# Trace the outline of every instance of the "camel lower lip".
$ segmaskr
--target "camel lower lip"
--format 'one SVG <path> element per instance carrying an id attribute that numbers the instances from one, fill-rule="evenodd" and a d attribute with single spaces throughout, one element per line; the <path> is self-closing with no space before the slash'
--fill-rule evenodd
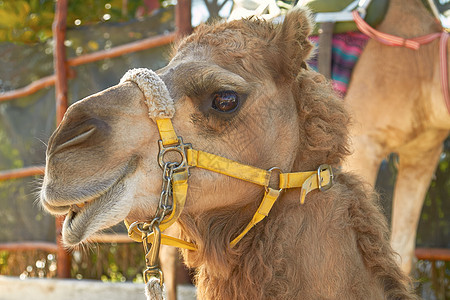
<path id="1" fill-rule="evenodd" d="M 80 213 L 83 211 L 83 207 L 85 206 L 84 202 L 83 204 L 80 208 L 80 206 L 76 204 L 70 206 L 69 211 L 67 215 L 67 219 L 68 218 L 72 220 Z"/>
<path id="2" fill-rule="evenodd" d="M 86 203 L 90 203 L 94 201 L 92 199 L 91 201 L 83 203 L 84 204 L 75 204 L 71 205 L 67 214 L 64 222 L 69 230 L 70 229 L 72 228 L 72 224 L 76 218 L 78 216 L 82 214 L 87 209 L 85 206 Z"/>
<path id="3" fill-rule="evenodd" d="M 65 218 L 65 224 L 67 221 L 67 226 L 70 227 L 71 227 L 71 224 L 77 213 L 75 212 L 71 209 L 70 209 Z"/>

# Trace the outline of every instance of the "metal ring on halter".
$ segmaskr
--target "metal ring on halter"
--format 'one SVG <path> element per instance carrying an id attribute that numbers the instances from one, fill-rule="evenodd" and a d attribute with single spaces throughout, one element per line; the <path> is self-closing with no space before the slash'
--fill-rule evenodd
<path id="1" fill-rule="evenodd" d="M 189 143 L 183 143 L 182 137 L 178 137 L 178 144 L 168 146 L 164 146 L 162 140 L 159 140 L 159 148 L 160 150 L 158 156 L 158 163 L 163 170 L 166 163 L 164 160 L 164 155 L 169 152 L 176 152 L 180 154 L 181 156 L 181 161 L 179 162 L 169 162 L 178 164 L 173 168 L 174 172 L 190 167 L 188 166 L 186 150 L 188 149 L 192 149 L 192 145 Z"/>
<path id="2" fill-rule="evenodd" d="M 320 165 L 317 172 L 318 176 L 318 187 L 320 191 L 325 191 L 329 189 L 333 186 L 334 181 L 334 177 L 332 169 L 328 164 L 323 164 L 321 165 Z M 324 180 L 322 176 L 322 173 L 326 171 L 329 171 L 329 176 L 330 178 L 328 183 L 324 185 L 323 182 Z"/>
<path id="3" fill-rule="evenodd" d="M 153 277 L 158 279 L 161 286 L 163 285 L 164 281 L 164 276 L 162 271 L 159 267 L 155 267 L 153 268 L 148 268 L 143 272 L 144 280 L 145 283 L 148 283 L 149 279 Z"/>
<path id="4" fill-rule="evenodd" d="M 283 173 L 282 169 L 278 167 L 273 167 L 267 170 L 269 172 L 270 176 L 268 185 L 264 187 L 267 193 L 269 189 L 270 179 L 272 176 L 272 172 L 274 171 L 278 171 L 280 175 L 282 173 Z M 280 179 L 278 177 L 278 185 Z M 279 189 L 280 193 L 282 189 Z M 275 190 L 277 189 L 276 187 Z"/>
<path id="5" fill-rule="evenodd" d="M 140 232 L 144 234 L 150 233 L 152 231 L 148 230 L 151 226 L 151 223 L 148 223 L 139 221 L 135 221 L 129 226 L 128 231 L 128 235 L 131 235 L 135 227 L 139 232 Z M 146 229 L 141 226 L 144 226 L 148 229 Z"/>

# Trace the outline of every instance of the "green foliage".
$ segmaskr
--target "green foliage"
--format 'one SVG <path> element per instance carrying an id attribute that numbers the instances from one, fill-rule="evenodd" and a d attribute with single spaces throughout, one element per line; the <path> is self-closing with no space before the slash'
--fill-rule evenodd
<path id="1" fill-rule="evenodd" d="M 450 201 L 449 203 L 450 195 L 450 147 L 448 147 L 450 143 L 450 137 L 446 142 L 446 148 L 442 154 L 441 159 L 437 168 L 424 202 L 417 234 L 417 244 L 423 247 L 429 247 L 446 248 L 450 247 L 450 242 L 448 238 L 450 235 Z"/>
<path id="2" fill-rule="evenodd" d="M 0 0 L 0 42 L 5 41 L 29 44 L 46 41 L 52 37 L 52 25 L 55 13 L 55 0 Z M 101 22 L 109 22 L 126 21 L 135 17 L 135 13 L 138 9 L 145 10 L 144 0 L 128 0 L 126 10 L 122 6 L 123 0 L 73 0 L 68 3 L 67 27 L 73 27 Z"/>
<path id="3" fill-rule="evenodd" d="M 11 41 L 16 42 L 29 43 L 46 40 L 52 36 L 51 28 L 54 15 L 54 0 L 2 0 L 0 3 L 0 41 Z"/>

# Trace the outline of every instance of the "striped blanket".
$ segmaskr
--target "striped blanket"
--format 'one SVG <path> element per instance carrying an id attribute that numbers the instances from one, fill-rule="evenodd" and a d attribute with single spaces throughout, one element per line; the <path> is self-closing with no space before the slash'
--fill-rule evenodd
<path id="1" fill-rule="evenodd" d="M 352 71 L 369 38 L 364 34 L 357 32 L 347 32 L 349 33 L 334 34 L 332 41 L 332 66 L 331 70 L 334 89 L 343 97 L 345 96 L 350 80 Z M 317 54 L 308 61 L 309 65 L 315 70 L 317 71 Z M 318 47 L 318 36 L 311 36 L 310 39 Z"/>

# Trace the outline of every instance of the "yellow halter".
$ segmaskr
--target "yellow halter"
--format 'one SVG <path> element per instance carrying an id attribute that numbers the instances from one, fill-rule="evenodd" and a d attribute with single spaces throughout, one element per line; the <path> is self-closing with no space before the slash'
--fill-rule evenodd
<path id="1" fill-rule="evenodd" d="M 332 169 L 329 165 L 323 164 L 315 171 L 284 173 L 278 168 L 273 168 L 266 170 L 246 165 L 209 153 L 192 149 L 191 144 L 184 144 L 181 138 L 176 135 L 170 118 L 162 118 L 156 120 L 160 136 L 160 152 L 158 158 L 160 166 L 164 167 L 164 153 L 172 151 L 180 153 L 182 160 L 174 169 L 172 184 L 173 201 L 171 214 L 160 222 L 159 228 L 162 232 L 174 223 L 180 216 L 185 204 L 188 186 L 188 171 L 190 167 L 198 167 L 260 185 L 265 187 L 265 194 L 254 216 L 242 232 L 230 242 L 230 246 L 234 247 L 250 229 L 265 218 L 278 198 L 282 190 L 290 188 L 301 188 L 300 203 L 304 203 L 306 195 L 311 191 L 317 189 L 324 191 L 330 188 L 333 184 L 333 176 Z M 153 241 L 155 233 L 145 234 L 138 228 L 138 221 L 130 225 L 125 221 L 130 238 L 138 242 L 144 242 L 144 246 Z M 192 250 L 197 250 L 196 245 L 176 238 L 161 234 L 161 244 Z M 269 184 L 273 171 L 277 171 L 279 175 L 279 189 L 270 188 Z"/>

